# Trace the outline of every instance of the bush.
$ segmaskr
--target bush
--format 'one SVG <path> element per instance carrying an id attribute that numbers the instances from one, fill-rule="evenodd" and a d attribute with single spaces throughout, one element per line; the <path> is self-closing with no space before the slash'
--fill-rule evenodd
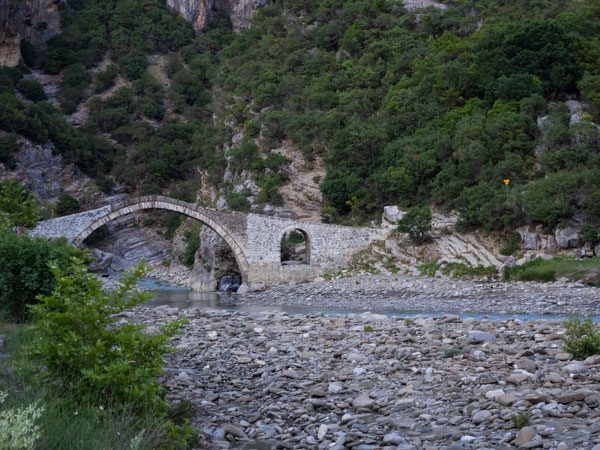
<path id="1" fill-rule="evenodd" d="M 578 315 L 571 313 L 568 320 L 564 323 L 566 328 L 566 336 L 563 338 L 564 342 L 563 349 L 570 353 L 577 359 L 583 359 L 600 353 L 600 327 L 593 320 L 591 316 L 583 319 Z"/>
<path id="2" fill-rule="evenodd" d="M 59 196 L 56 206 L 55 210 L 58 216 L 61 216 L 73 214 L 79 212 L 80 208 L 80 204 L 76 198 L 66 193 L 64 193 Z"/>
<path id="3" fill-rule="evenodd" d="M 75 399 L 98 398 L 104 399 L 105 405 L 121 410 L 150 411 L 163 418 L 168 410 L 163 388 L 157 381 L 158 375 L 162 373 L 163 357 L 169 350 L 169 338 L 175 334 L 182 322 L 173 321 L 154 334 L 142 334 L 143 325 L 128 324 L 115 326 L 117 319 L 114 315 L 141 304 L 152 295 L 136 290 L 136 284 L 145 274 L 145 266 L 143 262 L 126 273 L 120 284 L 113 292 L 103 291 L 101 281 L 87 272 L 86 266 L 79 259 L 74 259 L 72 269 L 63 272 L 56 264 L 51 264 L 51 270 L 56 280 L 57 286 L 50 295 L 40 298 L 40 303 L 31 307 L 36 338 L 32 345 L 31 354 L 44 368 L 41 375 L 54 389 L 63 390 Z"/>
<path id="4" fill-rule="evenodd" d="M 14 155 L 19 147 L 16 134 L 10 134 L 0 138 L 0 163 L 4 164 L 7 169 L 12 170 L 16 168 L 17 163 L 16 159 Z"/>
<path id="5" fill-rule="evenodd" d="M 194 265 L 195 261 L 195 255 L 197 251 L 201 245 L 201 241 L 199 233 L 202 226 L 202 223 L 197 223 L 192 230 L 186 232 L 184 238 L 186 244 L 186 248 L 183 255 L 182 260 L 183 264 L 190 269 L 192 269 Z"/>
<path id="6" fill-rule="evenodd" d="M 422 207 L 412 207 L 398 222 L 398 231 L 409 234 L 410 238 L 415 242 L 420 244 L 428 241 L 431 239 L 429 232 L 432 228 L 431 224 L 432 216 L 431 211 L 427 205 Z"/>
<path id="7" fill-rule="evenodd" d="M 34 239 L 27 236 L 18 236 L 13 232 L 5 230 L 0 232 L 0 311 L 14 321 L 21 322 L 28 319 L 27 305 L 34 304 L 38 295 L 47 295 L 55 288 L 55 279 L 47 264 L 51 261 L 65 271 L 70 264 L 72 256 L 85 257 L 83 252 L 68 244 L 65 239 L 50 241 L 40 238 Z"/>
<path id="8" fill-rule="evenodd" d="M 94 85 L 96 93 L 101 93 L 113 86 L 116 77 L 118 72 L 118 67 L 114 64 L 109 64 L 104 71 L 98 73 L 96 77 Z"/>
<path id="9" fill-rule="evenodd" d="M 600 242 L 600 233 L 597 228 L 589 224 L 585 224 L 582 228 L 578 233 L 579 238 L 585 243 L 589 243 L 593 246 Z"/>
<path id="10" fill-rule="evenodd" d="M 41 416 L 44 411 L 44 407 L 38 407 L 36 402 L 24 408 L 16 408 L 10 409 L 0 412 L 0 448 L 8 450 L 31 450 L 35 448 L 36 441 L 40 438 L 39 425 L 35 424 L 36 420 Z M 0 390 L 0 406 L 8 395 Z"/>
<path id="11" fill-rule="evenodd" d="M 505 279 L 518 279 L 522 281 L 533 281 L 550 282 L 556 280 L 556 272 L 553 268 L 549 267 L 547 262 L 540 258 L 536 258 L 535 260 L 526 262 L 520 266 L 508 267 L 505 268 Z"/>
<path id="12" fill-rule="evenodd" d="M 528 412 L 526 413 L 512 414 L 511 416 L 511 420 L 514 424 L 516 428 L 520 430 L 528 424 L 530 419 L 532 416 L 532 414 Z"/>
<path id="13" fill-rule="evenodd" d="M 4 218 L 10 227 L 25 227 L 32 228 L 38 223 L 41 209 L 37 204 L 37 198 L 30 192 L 16 179 L 7 179 L 0 182 L 0 219 Z"/>
<path id="14" fill-rule="evenodd" d="M 27 80 L 23 79 L 19 81 L 18 86 L 19 91 L 28 99 L 34 102 L 42 101 L 47 99 L 45 92 L 42 85 L 38 81 L 32 80 Z"/>

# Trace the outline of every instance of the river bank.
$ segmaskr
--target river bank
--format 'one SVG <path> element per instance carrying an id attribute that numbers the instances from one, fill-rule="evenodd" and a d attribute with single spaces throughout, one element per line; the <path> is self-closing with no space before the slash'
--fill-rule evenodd
<path id="1" fill-rule="evenodd" d="M 469 280 L 446 277 L 441 278 L 400 275 L 377 275 L 363 274 L 354 276 L 288 286 L 284 285 L 241 295 L 233 294 L 228 301 L 232 305 L 271 309 L 277 307 L 291 311 L 295 309 L 301 312 L 320 311 L 356 312 L 373 311 L 384 313 L 443 313 L 512 315 L 516 314 L 539 315 L 564 315 L 572 313 L 600 315 L 600 289 L 579 283 L 567 282 L 541 283 L 537 282 Z M 177 284 L 168 278 L 161 278 L 172 285 Z"/>
<path id="2" fill-rule="evenodd" d="M 409 319 L 372 314 L 329 316 L 321 314 L 247 313 L 163 307 L 140 307 L 130 316 L 148 325 L 148 331 L 179 316 L 189 318 L 180 335 L 174 339 L 175 352 L 167 356 L 164 380 L 171 400 L 191 400 L 197 408 L 193 424 L 203 433 L 203 449 L 238 448 L 252 449 L 299 448 L 374 450 L 393 449 L 528 448 L 589 449 L 600 443 L 600 356 L 574 362 L 561 348 L 564 322 L 540 320 L 533 322 L 461 319 L 454 315 Z M 518 431 L 510 417 L 530 415 L 529 426 Z"/>

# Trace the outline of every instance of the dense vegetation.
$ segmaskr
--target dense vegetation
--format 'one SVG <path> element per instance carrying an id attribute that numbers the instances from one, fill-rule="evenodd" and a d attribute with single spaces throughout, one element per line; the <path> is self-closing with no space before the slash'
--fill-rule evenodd
<path id="1" fill-rule="evenodd" d="M 36 63 L 50 73 L 64 72 L 60 92 L 62 111 L 72 112 L 88 91 L 105 94 L 87 101 L 91 115 L 78 130 L 65 124 L 59 112 L 44 101 L 38 87 L 5 70 L 2 107 L 14 118 L 0 122 L 0 128 L 20 133 L 35 141 L 58 137 L 57 149 L 103 181 L 108 174 L 142 194 L 165 192 L 181 198 L 193 198 L 200 184 L 199 168 L 211 182 L 224 190 L 230 207 L 248 211 L 250 191 L 236 191 L 223 178 L 227 165 L 233 176 L 251 173 L 261 191 L 255 202 L 281 204 L 278 187 L 287 181 L 284 158 L 270 151 L 289 139 L 302 150 L 307 161 L 321 154 L 329 166 L 321 186 L 327 205 L 323 213 L 327 220 L 361 222 L 387 204 L 415 205 L 428 204 L 459 211 L 464 226 L 509 230 L 529 219 L 550 228 L 582 211 L 592 228 L 600 225 L 600 135 L 592 120 L 600 120 L 600 7 L 597 2 L 521 1 L 501 5 L 494 1 L 454 0 L 446 10 L 428 9 L 422 16 L 407 12 L 400 2 L 388 0 L 283 0 L 260 10 L 248 31 L 234 35 L 228 18 L 220 13 L 196 39 L 190 26 L 156 0 L 101 1 L 81 0 L 62 5 L 63 34 L 53 38 Z M 575 97 L 589 104 L 579 123 L 570 123 L 571 112 L 564 102 Z M 6 139 L 0 143 L 0 158 L 11 160 Z M 234 146 L 230 141 L 233 134 L 243 130 L 244 139 Z M 30 100 L 26 104 L 13 97 L 15 88 Z M 95 68 L 106 55 L 113 63 Z M 72 145 L 85 135 L 85 145 Z M 115 148 L 100 135 L 118 142 Z M 41 126 L 31 127 L 30 120 L 38 120 Z M 148 65 L 149 56 L 155 61 L 161 65 Z M 122 87 L 112 88 L 118 78 Z"/>

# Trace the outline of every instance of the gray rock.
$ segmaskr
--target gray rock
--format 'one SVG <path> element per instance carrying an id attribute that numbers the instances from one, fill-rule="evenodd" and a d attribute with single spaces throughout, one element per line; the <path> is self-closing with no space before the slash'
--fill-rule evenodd
<path id="1" fill-rule="evenodd" d="M 235 425 L 231 424 L 225 424 L 221 427 L 225 433 L 237 438 L 243 439 L 247 439 L 247 435 L 246 434 L 242 429 Z"/>
<path id="2" fill-rule="evenodd" d="M 574 248 L 579 246 L 582 244 L 580 239 L 578 233 L 581 229 L 581 225 L 575 226 L 559 226 L 555 230 L 555 239 L 558 247 L 563 248 Z"/>
<path id="3" fill-rule="evenodd" d="M 394 432 L 385 435 L 383 439 L 383 444 L 391 444 L 396 445 L 400 444 L 404 442 L 404 438 L 398 434 Z"/>
<path id="4" fill-rule="evenodd" d="M 479 424 L 484 422 L 488 420 L 492 415 L 491 411 L 485 410 L 481 410 L 479 411 L 475 411 L 472 416 L 471 419 L 474 424 Z"/>
<path id="5" fill-rule="evenodd" d="M 535 233 L 529 231 L 529 226 L 524 226 L 517 228 L 517 232 L 518 232 L 523 242 L 523 248 L 531 250 L 538 250 L 540 247 L 541 239 L 539 235 Z"/>
<path id="6" fill-rule="evenodd" d="M 485 342 L 495 344 L 497 340 L 495 336 L 487 332 L 475 330 L 469 333 L 468 340 L 471 343 L 483 343 Z"/>
<path id="7" fill-rule="evenodd" d="M 368 393 L 363 393 L 354 399 L 352 403 L 355 408 L 372 408 L 375 404 L 374 400 L 373 400 L 369 397 Z"/>
<path id="8" fill-rule="evenodd" d="M 515 439 L 514 445 L 518 448 L 531 441 L 537 436 L 536 429 L 530 426 L 526 426 L 519 430 Z"/>

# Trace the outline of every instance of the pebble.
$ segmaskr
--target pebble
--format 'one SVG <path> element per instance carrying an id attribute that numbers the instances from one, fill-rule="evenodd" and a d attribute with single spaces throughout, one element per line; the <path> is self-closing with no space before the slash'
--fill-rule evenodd
<path id="1" fill-rule="evenodd" d="M 190 400 L 196 407 L 190 424 L 201 432 L 200 450 L 233 447 L 232 438 L 260 448 L 391 449 L 506 448 L 518 440 L 523 448 L 590 448 L 600 442 L 600 357 L 583 362 L 556 358 L 561 351 L 564 322 L 552 320 L 525 321 L 516 319 L 463 319 L 455 315 L 428 317 L 384 316 L 380 314 L 349 314 L 341 317 L 316 313 L 292 315 L 282 311 L 250 312 L 182 308 L 175 313 L 167 308 L 141 306 L 127 320 L 158 328 L 184 315 L 188 321 L 171 341 L 175 351 L 165 356 L 165 372 L 161 377 L 170 401 Z M 531 414 L 528 426 L 518 431 L 510 418 L 519 414 Z M 372 306 L 380 304 L 378 295 L 370 294 L 362 300 Z M 317 301 L 330 288 L 325 284 L 312 294 Z M 457 348 L 459 353 L 447 358 L 446 349 Z M 487 340 L 469 341 L 474 332 Z M 528 427 L 533 435 L 524 436 Z"/>

